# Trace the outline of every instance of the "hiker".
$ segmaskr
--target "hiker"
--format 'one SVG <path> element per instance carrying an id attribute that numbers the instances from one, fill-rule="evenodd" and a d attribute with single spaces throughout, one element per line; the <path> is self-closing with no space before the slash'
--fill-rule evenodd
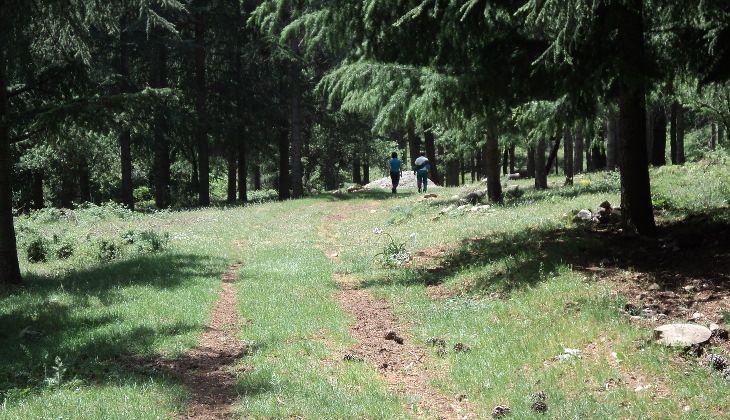
<path id="1" fill-rule="evenodd" d="M 396 152 L 392 152 L 391 158 L 388 162 L 389 169 L 392 182 L 392 193 L 396 194 L 400 179 L 402 175 L 402 160 L 398 159 L 398 155 Z"/>
<path id="2" fill-rule="evenodd" d="M 418 193 L 422 192 L 426 193 L 427 191 L 428 176 L 430 168 L 431 168 L 429 160 L 425 157 L 425 153 L 421 152 L 419 157 L 414 161 L 414 174 L 416 174 L 417 179 Z"/>

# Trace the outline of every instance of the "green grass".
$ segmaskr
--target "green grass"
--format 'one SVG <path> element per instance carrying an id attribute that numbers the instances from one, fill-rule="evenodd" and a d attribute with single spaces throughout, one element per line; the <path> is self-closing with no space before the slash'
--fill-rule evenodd
<path id="1" fill-rule="evenodd" d="M 51 210 L 16 220 L 23 236 L 46 238 L 52 248 L 54 235 L 74 241 L 76 250 L 70 258 L 30 264 L 21 253 L 26 283 L 21 289 L 0 297 L 0 418 L 172 418 L 183 411 L 189 395 L 178 378 L 130 364 L 130 356 L 175 357 L 195 346 L 207 323 L 225 268 L 238 259 L 244 263 L 237 286 L 240 314 L 246 320 L 238 336 L 253 349 L 238 362 L 236 416 L 258 418 L 408 418 L 403 398 L 390 392 L 373 367 L 341 360 L 352 341 L 349 332 L 350 317 L 333 300 L 335 272 L 354 273 L 372 293 L 390 301 L 417 344 L 432 336 L 469 345 L 472 351 L 439 356 L 432 350 L 429 362 L 443 375 L 433 378 L 434 385 L 450 395 L 466 394 L 484 418 L 496 404 L 510 404 L 515 418 L 531 418 L 529 394 L 542 389 L 548 394 L 549 417 L 716 418 L 728 414 L 727 382 L 673 351 L 644 343 L 650 332 L 629 323 L 621 312 L 624 302 L 607 283 L 583 276 L 568 263 L 569 256 L 596 250 L 602 243 L 573 224 L 570 212 L 619 200 L 617 174 L 593 174 L 576 177 L 576 187 L 563 187 L 561 178 L 550 178 L 554 189 L 533 191 L 528 180 L 508 181 L 525 191 L 487 213 L 439 214 L 456 193 L 475 187 L 437 190 L 438 199 L 422 202 L 409 190 L 392 198 L 389 192 L 321 196 L 282 203 L 140 215 L 109 208 L 92 208 L 62 215 Z M 664 210 L 662 219 L 675 222 L 695 213 L 729 223 L 730 177 L 725 160 L 652 170 L 655 203 Z M 387 236 L 372 233 L 378 227 L 412 252 L 441 245 L 449 249 L 440 270 L 423 267 L 383 268 L 377 255 L 387 246 Z M 123 243 L 116 259 L 101 262 L 97 254 L 99 240 L 119 241 L 129 231 L 169 234 L 170 240 L 164 250 L 154 252 Z M 553 360 L 565 347 L 584 349 L 593 343 L 601 350 L 562 364 Z M 425 292 L 430 283 L 460 292 L 453 297 L 434 301 Z M 640 385 L 656 385 L 640 393 L 619 381 L 632 373 Z M 329 260 L 324 251 L 338 251 L 337 263 Z M 610 362 L 614 351 L 620 363 Z"/>

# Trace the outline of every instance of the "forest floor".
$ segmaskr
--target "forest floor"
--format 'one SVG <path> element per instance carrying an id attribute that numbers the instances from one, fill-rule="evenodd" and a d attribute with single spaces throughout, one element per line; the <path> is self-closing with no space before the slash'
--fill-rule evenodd
<path id="1" fill-rule="evenodd" d="M 729 381 L 690 352 L 658 346 L 651 340 L 653 326 L 670 321 L 730 324 L 730 208 L 730 182 L 726 166 L 699 164 L 651 171 L 660 233 L 654 238 L 630 237 L 611 226 L 574 223 L 572 212 L 619 200 L 614 174 L 592 174 L 577 178 L 575 187 L 552 186 L 548 191 L 532 191 L 528 181 L 507 181 L 521 189 L 508 195 L 506 204 L 481 211 L 441 211 L 455 202 L 453 196 L 477 186 L 441 189 L 428 201 L 408 189 L 393 198 L 389 192 L 322 195 L 302 200 L 240 207 L 161 213 L 128 219 L 62 220 L 43 224 L 45 231 L 117 236 L 131 229 L 153 229 L 171 233 L 169 249 L 152 255 L 125 255 L 105 264 L 79 258 L 24 265 L 26 286 L 0 297 L 0 418 L 455 418 L 484 418 L 509 406 L 511 417 L 720 418 L 730 413 Z M 384 266 L 382 260 L 396 249 L 409 256 L 401 266 Z M 714 340 L 704 353 L 728 352 L 727 341 Z"/>

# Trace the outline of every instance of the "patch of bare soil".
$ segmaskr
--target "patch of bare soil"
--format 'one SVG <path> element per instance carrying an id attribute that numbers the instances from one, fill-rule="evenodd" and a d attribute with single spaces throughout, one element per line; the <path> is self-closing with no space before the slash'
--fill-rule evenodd
<path id="1" fill-rule="evenodd" d="M 577 258 L 577 268 L 604 281 L 610 281 L 614 289 L 628 298 L 636 320 L 649 326 L 666 323 L 670 320 L 692 321 L 705 325 L 712 323 L 722 324 L 724 315 L 730 314 L 730 241 L 730 225 L 708 222 L 704 216 L 699 216 L 677 224 L 660 226 L 658 235 L 654 238 L 629 238 L 609 232 L 596 233 L 601 239 L 600 254 L 595 248 Z M 725 341 L 720 344 L 730 352 L 730 342 Z"/>
<path id="2" fill-rule="evenodd" d="M 351 329 L 352 336 L 357 340 L 357 344 L 351 349 L 347 357 L 364 360 L 377 367 L 386 380 L 392 391 L 417 398 L 412 408 L 417 416 L 433 415 L 446 419 L 461 419 L 474 417 L 467 401 L 462 397 L 450 397 L 442 394 L 429 384 L 429 378 L 434 372 L 429 371 L 425 363 L 426 351 L 412 343 L 404 333 L 401 325 L 394 315 L 390 306 L 387 302 L 373 298 L 367 290 L 357 290 L 357 281 L 353 277 L 340 275 L 336 278 L 341 289 L 334 297 L 344 309 L 353 316 L 355 322 Z"/>
<path id="3" fill-rule="evenodd" d="M 209 325 L 200 338 L 199 345 L 181 357 L 173 360 L 165 359 L 149 360 L 142 363 L 145 367 L 168 372 L 181 378 L 189 390 L 191 399 L 188 409 L 180 418 L 205 420 L 214 419 L 224 419 L 230 417 L 230 408 L 235 399 L 234 389 L 236 375 L 233 366 L 246 350 L 244 343 L 235 336 L 241 324 L 238 314 L 236 290 L 233 284 L 237 279 L 241 263 L 232 264 L 223 276 L 223 286 L 212 314 Z"/>

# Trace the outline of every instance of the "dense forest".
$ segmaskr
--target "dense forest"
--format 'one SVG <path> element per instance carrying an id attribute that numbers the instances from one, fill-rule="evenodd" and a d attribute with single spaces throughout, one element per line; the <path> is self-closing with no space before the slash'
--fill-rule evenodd
<path id="1" fill-rule="evenodd" d="M 103 1 L 91 0 L 5 0 L 0 7 L 0 283 L 21 282 L 13 217 L 46 207 L 66 208 L 115 201 L 139 212 L 261 200 L 299 198 L 351 184 L 365 184 L 384 175 L 386 158 L 395 150 L 409 162 L 423 149 L 433 165 L 432 178 L 439 184 L 453 186 L 485 179 L 490 202 L 502 203 L 502 176 L 534 178 L 535 188 L 547 188 L 549 172 L 563 173 L 567 185 L 581 171 L 619 171 L 623 223 L 643 236 L 655 230 L 649 166 L 680 165 L 730 147 L 730 4 L 720 1 L 588 0 L 369 0 L 346 2 L 307 0 L 131 0 Z"/>

